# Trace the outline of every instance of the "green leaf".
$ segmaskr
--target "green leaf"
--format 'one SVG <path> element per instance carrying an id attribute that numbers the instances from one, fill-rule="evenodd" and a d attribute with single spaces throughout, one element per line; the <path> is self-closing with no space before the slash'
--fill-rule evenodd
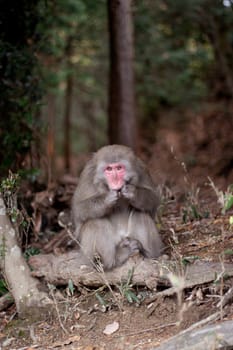
<path id="1" fill-rule="evenodd" d="M 68 288 L 72 296 L 74 293 L 75 288 L 72 280 L 70 279 L 69 278 L 68 284 Z"/>
<path id="2" fill-rule="evenodd" d="M 8 289 L 6 283 L 4 279 L 0 279 L 0 295 L 3 295 L 7 293 L 8 291 Z"/>
<path id="3" fill-rule="evenodd" d="M 224 250 L 223 254 L 224 252 L 224 255 L 232 256 L 233 254 L 233 249 L 227 249 L 225 250 Z"/>
<path id="4" fill-rule="evenodd" d="M 128 302 L 131 303 L 135 302 L 139 304 L 140 302 L 140 301 L 136 295 L 132 290 L 128 290 L 126 291 L 125 292 L 125 296 Z"/>
<path id="5" fill-rule="evenodd" d="M 231 193 L 228 197 L 226 202 L 224 206 L 225 211 L 226 211 L 232 208 L 233 204 L 233 196 Z"/>
<path id="6" fill-rule="evenodd" d="M 106 306 L 107 305 L 106 302 L 101 295 L 97 292 L 96 291 L 95 296 L 101 305 Z"/>

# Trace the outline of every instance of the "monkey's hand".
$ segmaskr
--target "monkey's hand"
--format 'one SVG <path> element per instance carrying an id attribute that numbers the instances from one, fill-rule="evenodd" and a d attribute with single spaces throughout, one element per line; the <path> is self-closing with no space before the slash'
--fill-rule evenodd
<path id="1" fill-rule="evenodd" d="M 119 198 L 119 196 L 118 191 L 114 190 L 109 190 L 106 195 L 105 201 L 107 205 L 107 206 L 112 207 L 114 206 Z"/>
<path id="2" fill-rule="evenodd" d="M 135 198 L 136 192 L 136 187 L 134 185 L 130 184 L 126 184 L 122 187 L 121 192 L 122 196 L 130 201 L 131 200 Z"/>

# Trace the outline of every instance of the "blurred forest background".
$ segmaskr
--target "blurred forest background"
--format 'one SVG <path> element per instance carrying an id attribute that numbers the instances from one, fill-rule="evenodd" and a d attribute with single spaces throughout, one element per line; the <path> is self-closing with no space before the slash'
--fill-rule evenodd
<path id="1" fill-rule="evenodd" d="M 59 0 L 11 1 L 1 0 L 0 23 L 0 114 L 0 174 L 5 176 L 9 169 L 19 171 L 33 179 L 45 168 L 49 180 L 59 171 L 72 171 L 75 157 L 84 153 L 94 151 L 104 144 L 118 141 L 129 144 L 157 160 L 164 157 L 164 164 L 169 160 L 164 147 L 180 149 L 175 132 L 184 132 L 182 159 L 190 166 L 209 163 L 209 169 L 216 168 L 216 160 L 221 163 L 215 173 L 220 175 L 231 173 L 233 167 L 232 132 L 233 121 L 232 110 L 233 82 L 233 0 L 144 0 L 124 1 L 129 9 L 117 15 L 123 20 L 113 27 L 114 11 L 120 11 L 115 0 Z M 129 116 L 111 116 L 117 108 L 119 100 L 115 101 L 110 92 L 122 89 L 111 74 L 115 59 L 124 56 L 128 49 L 134 73 L 131 88 L 127 81 L 128 77 L 126 71 L 124 84 L 132 89 Z M 115 35 L 125 35 L 118 27 L 125 21 L 131 31 L 129 45 L 111 47 Z M 133 140 L 129 141 L 121 132 L 131 128 Z M 205 160 L 198 158 L 198 152 L 204 149 L 209 150 Z M 123 88 L 121 98 L 127 100 L 129 90 Z M 117 118 L 122 118 L 119 131 Z"/>

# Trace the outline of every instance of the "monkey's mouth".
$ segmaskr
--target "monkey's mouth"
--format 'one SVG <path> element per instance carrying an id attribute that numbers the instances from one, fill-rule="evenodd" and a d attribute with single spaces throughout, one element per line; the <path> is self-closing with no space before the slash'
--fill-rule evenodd
<path id="1" fill-rule="evenodd" d="M 120 191 L 124 185 L 124 179 L 118 176 L 112 176 L 108 178 L 107 177 L 107 181 L 109 189 L 112 190 L 116 191 Z"/>
<path id="2" fill-rule="evenodd" d="M 121 181 L 115 181 L 111 183 L 111 189 L 113 190 L 120 191 L 121 190 L 123 186 L 123 182 Z"/>

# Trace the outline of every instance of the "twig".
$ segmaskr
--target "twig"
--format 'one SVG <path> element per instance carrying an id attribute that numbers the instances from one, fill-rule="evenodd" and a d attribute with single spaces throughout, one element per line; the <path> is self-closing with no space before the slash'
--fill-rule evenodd
<path id="1" fill-rule="evenodd" d="M 54 295 L 54 293 L 52 289 L 52 286 L 50 289 L 50 293 L 53 299 L 55 308 L 58 318 L 59 323 L 63 331 L 67 334 L 69 334 L 69 333 L 65 327 L 64 326 L 61 320 L 60 314 L 56 299 Z"/>
<path id="2" fill-rule="evenodd" d="M 217 311 L 217 312 L 198 322 L 193 324 L 188 328 L 181 332 L 176 336 L 179 336 L 185 334 L 188 332 L 193 330 L 194 329 L 204 325 L 210 322 L 215 321 L 216 321 L 221 318 L 221 311 Z M 225 311 L 224 316 L 226 313 Z"/>
<path id="3" fill-rule="evenodd" d="M 30 345 L 31 350 L 32 349 L 35 349 L 39 347 L 39 345 L 37 344 L 33 344 L 35 345 Z M 27 346 L 25 347 L 19 348 L 16 350 L 26 350 L 30 348 Z"/>
<path id="4" fill-rule="evenodd" d="M 157 299 L 156 301 L 153 297 L 154 300 L 152 300 L 156 302 L 153 303 L 148 304 L 151 306 L 147 315 L 147 318 L 149 318 L 153 313 L 158 306 L 158 305 L 162 303 L 164 299 L 164 297 L 160 295 L 161 296 L 157 298 Z"/>
<path id="5" fill-rule="evenodd" d="M 170 323 L 162 325 L 155 327 L 145 329 L 140 331 L 129 333 L 124 334 L 120 335 L 119 333 L 119 335 L 115 335 L 114 338 L 118 338 L 122 337 L 133 336 L 144 333 L 149 332 L 150 332 L 160 329 L 173 326 L 175 326 L 178 324 L 175 322 L 171 322 L 173 323 Z"/>
<path id="6" fill-rule="evenodd" d="M 221 307 L 223 308 L 226 304 L 230 303 L 229 302 L 233 297 L 233 287 L 231 287 L 225 294 L 219 302 L 218 301 L 217 307 L 220 308 L 218 307 L 222 308 Z"/>

